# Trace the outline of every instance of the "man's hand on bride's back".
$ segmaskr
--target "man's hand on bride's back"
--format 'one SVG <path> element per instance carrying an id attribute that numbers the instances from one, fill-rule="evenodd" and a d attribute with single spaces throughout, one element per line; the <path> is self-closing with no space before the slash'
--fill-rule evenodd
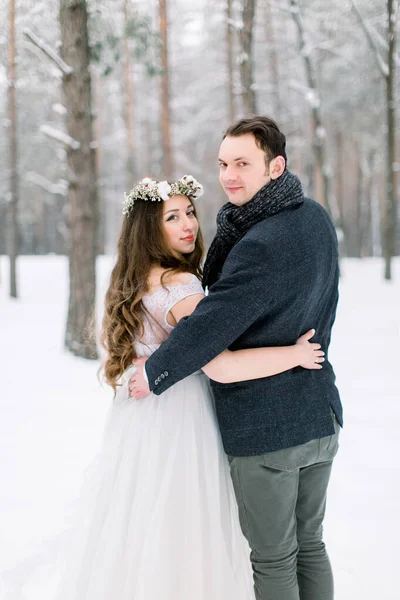
<path id="1" fill-rule="evenodd" d="M 309 342 L 315 334 L 315 330 L 311 329 L 298 338 L 295 345 L 299 353 L 299 366 L 300 366 L 306 369 L 322 369 L 322 365 L 320 363 L 324 362 L 324 357 L 325 353 L 321 350 L 321 344 Z"/>
<path id="2" fill-rule="evenodd" d="M 147 360 L 147 357 L 140 357 L 132 361 L 137 368 L 136 372 L 132 376 L 130 379 L 129 388 L 129 396 L 137 400 L 146 396 L 150 393 L 149 385 L 144 375 L 144 366 Z"/>

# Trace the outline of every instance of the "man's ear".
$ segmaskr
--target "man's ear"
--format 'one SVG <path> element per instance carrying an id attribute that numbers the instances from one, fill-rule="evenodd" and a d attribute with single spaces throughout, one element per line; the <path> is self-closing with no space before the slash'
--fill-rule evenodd
<path id="1" fill-rule="evenodd" d="M 285 157 L 278 155 L 280 156 L 275 157 L 270 163 L 269 168 L 269 174 L 271 179 L 274 180 L 281 176 L 284 171 L 286 166 L 286 162 L 284 158 Z"/>

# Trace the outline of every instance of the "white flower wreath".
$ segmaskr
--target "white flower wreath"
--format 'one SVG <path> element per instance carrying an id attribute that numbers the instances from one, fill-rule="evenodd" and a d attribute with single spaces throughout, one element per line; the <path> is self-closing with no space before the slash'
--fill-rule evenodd
<path id="1" fill-rule="evenodd" d="M 170 184 L 166 181 L 158 182 L 150 178 L 145 178 L 138 183 L 128 194 L 124 194 L 124 199 L 122 205 L 122 212 L 124 216 L 128 215 L 136 200 L 153 201 L 166 201 L 171 197 L 178 194 L 187 196 L 190 199 L 195 200 L 203 195 L 204 191 L 203 187 L 192 175 L 185 175 L 179 180 Z"/>

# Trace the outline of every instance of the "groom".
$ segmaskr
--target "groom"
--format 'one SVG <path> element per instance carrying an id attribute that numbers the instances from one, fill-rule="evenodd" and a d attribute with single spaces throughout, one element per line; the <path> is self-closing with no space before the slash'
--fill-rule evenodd
<path id="1" fill-rule="evenodd" d="M 316 328 L 315 337 L 327 354 L 323 370 L 306 370 L 299 367 L 273 377 L 231 384 L 212 383 L 223 444 L 229 460 L 242 529 L 250 545 L 256 598 L 262 600 L 333 600 L 332 571 L 322 538 L 322 523 L 325 511 L 326 495 L 333 460 L 338 448 L 339 427 L 342 423 L 342 408 L 328 351 L 338 298 L 338 251 L 334 228 L 325 210 L 318 204 L 304 197 L 300 181 L 286 169 L 285 137 L 273 120 L 259 116 L 238 121 L 227 130 L 219 150 L 220 182 L 229 198 L 217 217 L 217 234 L 210 248 L 204 268 L 204 284 L 210 291 L 191 316 L 181 320 L 166 342 L 147 361 L 145 367 L 150 386 L 143 379 L 142 358 L 134 382 L 144 396 L 151 390 L 158 396 L 175 383 L 197 371 L 225 349 L 289 345 L 310 328 Z"/>

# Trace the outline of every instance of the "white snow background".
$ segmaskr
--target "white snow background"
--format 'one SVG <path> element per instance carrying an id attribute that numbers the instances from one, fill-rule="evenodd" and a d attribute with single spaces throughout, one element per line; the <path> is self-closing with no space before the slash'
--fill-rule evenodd
<path id="1" fill-rule="evenodd" d="M 51 558 L 51 549 L 64 527 L 73 499 L 78 493 L 84 470 L 98 452 L 104 420 L 112 400 L 112 394 L 106 386 L 102 388 L 97 378 L 99 363 L 74 357 L 63 349 L 67 301 L 67 260 L 63 257 L 21 257 L 18 262 L 20 299 L 14 300 L 8 298 L 8 260 L 0 256 L 0 474 L 0 573 L 0 600 L 44 600 L 50 589 L 50 581 L 37 565 Z M 334 329 L 330 357 L 335 369 L 345 411 L 345 424 L 330 486 L 325 527 L 325 538 L 334 568 L 337 600 L 392 600 L 398 597 L 398 571 L 400 564 L 400 350 L 400 258 L 395 261 L 393 283 L 382 279 L 383 263 L 379 259 L 347 260 L 342 263 L 341 295 L 337 319 Z M 108 281 L 112 259 L 100 258 L 98 262 L 98 297 L 100 310 Z M 21 591 L 13 584 L 25 579 L 32 582 Z"/>

